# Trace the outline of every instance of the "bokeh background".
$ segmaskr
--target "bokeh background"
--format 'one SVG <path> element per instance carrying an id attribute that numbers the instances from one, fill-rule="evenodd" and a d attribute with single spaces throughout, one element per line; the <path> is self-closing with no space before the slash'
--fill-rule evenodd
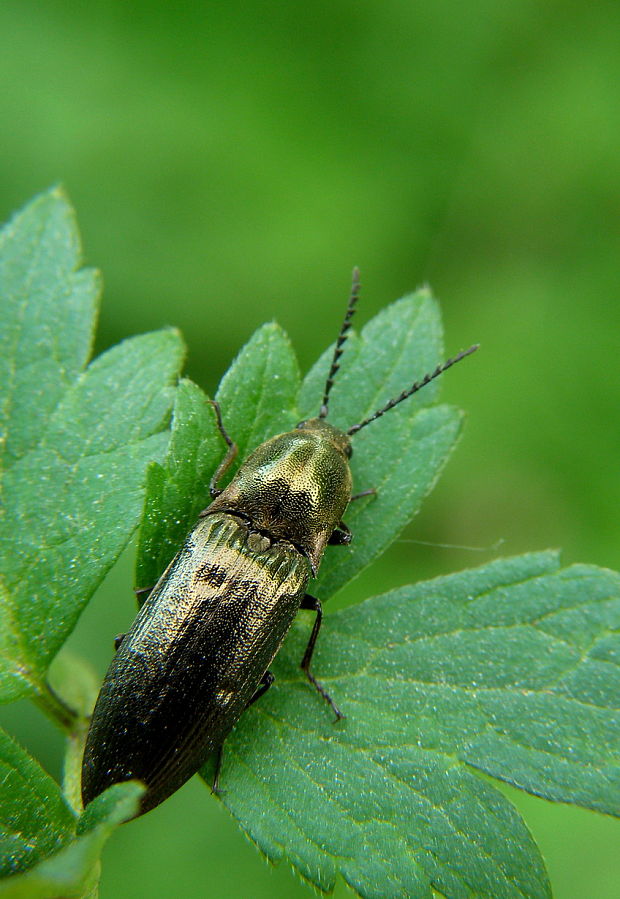
<path id="1" fill-rule="evenodd" d="M 305 370 L 338 329 L 353 263 L 362 266 L 364 289 L 359 322 L 419 284 L 428 281 L 443 303 L 449 353 L 479 340 L 483 350 L 444 378 L 443 396 L 469 411 L 465 437 L 440 484 L 400 543 L 339 598 L 348 602 L 408 581 L 482 563 L 496 555 L 560 545 L 566 560 L 620 567 L 619 356 L 620 69 L 618 4 L 524 0 L 414 3 L 408 0 L 280 2 L 44 2 L 4 0 L 0 8 L 0 212 L 3 220 L 37 191 L 62 181 L 77 208 L 88 262 L 103 269 L 105 288 L 97 350 L 135 333 L 174 323 L 184 331 L 189 346 L 188 373 L 211 392 L 237 349 L 261 322 L 275 318 L 288 330 Z M 309 896 L 285 866 L 270 869 L 196 779 L 153 814 L 118 831 L 105 852 L 101 897 Z M 558 899 L 620 896 L 620 825 L 595 814 L 511 793 L 543 849 Z M 112 635 L 125 629 L 133 614 L 131 555 L 129 551 L 89 607 L 72 644 L 103 673 L 111 654 Z M 59 769 L 62 747 L 54 731 L 36 712 L 20 705 L 2 717 L 55 774 Z M 417 541 L 478 547 L 469 550 L 421 545 Z"/>

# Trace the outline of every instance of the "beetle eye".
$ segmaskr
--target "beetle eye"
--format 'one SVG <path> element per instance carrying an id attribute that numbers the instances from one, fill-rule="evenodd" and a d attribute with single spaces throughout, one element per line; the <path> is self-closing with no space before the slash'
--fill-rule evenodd
<path id="1" fill-rule="evenodd" d="M 296 429 L 303 429 L 304 425 L 305 425 L 305 421 L 301 421 L 296 425 Z"/>
<path id="2" fill-rule="evenodd" d="M 345 450 L 345 454 L 348 459 L 352 458 L 353 453 L 353 449 L 351 445 L 350 444 L 346 446 Z"/>

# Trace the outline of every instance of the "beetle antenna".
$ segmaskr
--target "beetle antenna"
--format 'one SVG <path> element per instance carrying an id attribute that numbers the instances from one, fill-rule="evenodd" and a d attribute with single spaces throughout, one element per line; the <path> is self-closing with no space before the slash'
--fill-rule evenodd
<path id="1" fill-rule="evenodd" d="M 433 371 L 424 376 L 421 380 L 414 383 L 410 388 L 391 400 L 383 407 L 378 410 L 369 417 L 360 423 L 352 426 L 346 432 L 347 436 L 354 434 L 367 425 L 381 416 L 401 402 L 420 390 L 437 377 L 455 364 L 473 353 L 480 347 L 477 343 L 441 364 Z"/>
<path id="2" fill-rule="evenodd" d="M 360 272 L 357 266 L 353 268 L 352 277 L 352 282 L 350 295 L 346 312 L 335 347 L 331 367 L 326 382 L 321 407 L 318 418 L 322 419 L 327 417 L 328 411 L 329 394 L 333 385 L 335 376 L 340 366 L 339 360 L 343 352 L 343 347 L 348 335 L 351 326 L 351 322 L 359 296 L 360 288 Z"/>

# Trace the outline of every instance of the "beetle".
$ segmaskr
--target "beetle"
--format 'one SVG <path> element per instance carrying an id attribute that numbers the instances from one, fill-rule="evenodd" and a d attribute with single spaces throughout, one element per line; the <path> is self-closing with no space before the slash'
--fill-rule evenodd
<path id="1" fill-rule="evenodd" d="M 374 490 L 352 495 L 351 437 L 477 349 L 477 344 L 446 361 L 364 420 L 343 431 L 327 423 L 329 399 L 359 295 L 359 271 L 355 269 L 346 313 L 339 333 L 318 416 L 299 423 L 296 429 L 273 437 L 251 452 L 224 490 L 218 486 L 238 452 L 224 426 L 219 405 L 212 401 L 219 431 L 228 448 L 210 483 L 211 504 L 203 511 L 184 544 L 155 585 L 127 634 L 117 640 L 117 650 L 102 684 L 87 734 L 82 769 L 82 798 L 85 806 L 112 784 L 136 778 L 146 784 L 138 815 L 161 803 L 201 768 L 210 755 L 218 753 L 213 788 L 217 792 L 222 745 L 246 708 L 258 699 L 274 681 L 268 669 L 299 609 L 309 609 L 317 613 L 300 668 L 339 720 L 343 713 L 311 671 L 311 661 L 322 619 L 321 602 L 305 591 L 310 577 L 316 577 L 326 545 L 348 545 L 352 535 L 342 519 L 349 502 Z"/>

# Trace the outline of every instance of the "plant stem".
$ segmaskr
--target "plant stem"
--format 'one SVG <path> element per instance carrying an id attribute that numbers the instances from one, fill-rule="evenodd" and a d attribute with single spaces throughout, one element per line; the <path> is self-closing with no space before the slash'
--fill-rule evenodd
<path id="1" fill-rule="evenodd" d="M 80 815 L 82 811 L 81 786 L 81 771 L 85 740 L 88 730 L 88 720 L 80 719 L 73 732 L 67 736 L 66 747 L 63 769 L 63 794 L 75 812 Z"/>
<path id="2" fill-rule="evenodd" d="M 66 747 L 63 771 L 63 792 L 66 799 L 78 816 L 82 812 L 81 791 L 81 765 L 85 741 L 89 723 L 87 718 L 79 714 L 66 703 L 46 681 L 42 689 L 38 692 L 35 702 L 50 719 L 66 733 Z"/>
<path id="3" fill-rule="evenodd" d="M 53 723 L 60 727 L 65 733 L 72 734 L 82 719 L 76 711 L 67 705 L 64 701 L 52 688 L 46 681 L 39 689 L 34 700 L 39 707 Z"/>

